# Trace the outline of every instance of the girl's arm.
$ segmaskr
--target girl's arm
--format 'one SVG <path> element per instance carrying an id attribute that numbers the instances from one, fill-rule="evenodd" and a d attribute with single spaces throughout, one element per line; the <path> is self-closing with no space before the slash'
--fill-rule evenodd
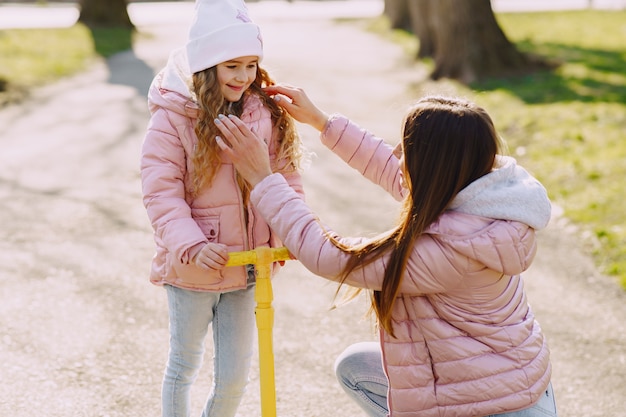
<path id="1" fill-rule="evenodd" d="M 142 146 L 140 164 L 143 202 L 154 231 L 156 240 L 169 251 L 183 264 L 191 263 L 191 258 L 199 252 L 198 245 L 202 243 L 208 243 L 206 237 L 191 216 L 191 210 L 185 198 L 185 191 L 184 178 L 186 173 L 185 152 L 176 130 L 170 122 L 166 111 L 161 109 L 155 111 L 150 121 Z M 194 251 L 189 253 L 193 247 Z"/>

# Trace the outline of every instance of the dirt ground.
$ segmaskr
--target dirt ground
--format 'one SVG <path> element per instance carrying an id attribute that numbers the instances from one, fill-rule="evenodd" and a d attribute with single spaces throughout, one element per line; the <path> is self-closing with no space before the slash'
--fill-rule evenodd
<path id="1" fill-rule="evenodd" d="M 154 72 L 163 66 L 170 50 L 185 41 L 188 20 L 185 14 L 170 14 L 166 20 L 143 19 L 133 51 L 116 56 L 77 76 L 38 90 L 27 102 L 0 110 L 0 395 L 0 416 L 142 417 L 159 415 L 160 382 L 167 351 L 167 310 L 164 291 L 149 284 L 147 274 L 153 250 L 151 230 L 142 205 L 138 171 L 140 146 L 148 118 L 145 93 Z M 525 275 L 530 302 L 548 338 L 553 358 L 553 382 L 561 417 L 626 417 L 626 295 L 610 278 L 600 275 L 580 246 L 575 229 L 557 213 L 548 228 L 540 233 L 539 252 L 533 266 Z M 263 64 L 277 80 L 304 87 L 324 110 L 343 113 L 379 135 L 395 142 L 405 106 L 416 97 L 407 95 L 407 85 L 423 81 L 423 70 L 406 62 L 399 47 L 363 31 L 353 23 L 333 23 L 328 5 L 308 2 L 262 2 L 250 4 L 251 15 L 263 29 L 266 57 Z M 331 311 L 335 286 L 310 274 L 296 262 L 289 262 L 274 282 L 274 342 L 278 415 L 315 417 L 363 415 L 340 390 L 332 372 L 334 358 L 350 343 L 375 339 L 363 299 Z M 390 225 L 397 213 L 398 205 L 319 145 L 316 134 L 306 126 L 301 128 L 306 145 L 316 154 L 304 175 L 308 200 L 324 221 L 342 234 L 375 234 Z M 250 387 L 239 412 L 238 417 L 260 416 L 257 361 L 253 363 Z M 193 406 L 198 416 L 210 384 L 211 350 L 209 341 L 204 370 L 193 392 Z"/>

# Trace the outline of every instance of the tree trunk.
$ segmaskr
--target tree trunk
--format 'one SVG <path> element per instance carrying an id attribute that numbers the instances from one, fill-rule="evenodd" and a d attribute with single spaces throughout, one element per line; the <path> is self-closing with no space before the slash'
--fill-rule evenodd
<path id="1" fill-rule="evenodd" d="M 388 18 L 392 29 L 411 30 L 411 22 L 409 14 L 409 4 L 417 0 L 384 0 L 384 6 L 383 15 Z"/>
<path id="2" fill-rule="evenodd" d="M 99 0 L 79 0 L 80 10 L 79 21 L 91 27 L 121 27 L 132 28 L 134 26 L 129 17 L 127 9 L 127 0 L 109 0 L 105 1 Z"/>
<path id="3" fill-rule="evenodd" d="M 434 16 L 435 8 L 432 4 L 438 0 L 411 0 L 408 5 L 408 13 L 411 22 L 410 29 L 418 39 L 419 43 L 417 54 L 417 59 L 426 58 L 434 58 L 436 49 L 435 29 L 434 24 L 436 16 Z"/>
<path id="4" fill-rule="evenodd" d="M 527 57 L 523 54 L 508 40 L 496 21 L 491 5 L 490 0 L 434 0 L 430 4 L 435 10 L 433 23 L 436 33 L 435 68 L 431 76 L 434 80 L 444 77 L 460 80 L 465 83 L 469 83 L 492 76 L 500 76 L 518 73 L 522 70 L 527 70 L 531 63 Z"/>
<path id="5" fill-rule="evenodd" d="M 527 73 L 535 70 L 548 68 L 548 63 L 530 57 L 522 53 L 511 43 L 498 25 L 489 0 L 385 0 L 384 14 L 391 20 L 393 28 L 411 31 L 418 38 L 419 44 L 417 58 L 433 58 L 435 67 L 431 75 L 432 79 L 447 78 L 455 79 L 465 83 L 469 83 L 495 76 L 503 76 Z M 400 27 L 403 17 L 409 19 L 408 27 Z"/>

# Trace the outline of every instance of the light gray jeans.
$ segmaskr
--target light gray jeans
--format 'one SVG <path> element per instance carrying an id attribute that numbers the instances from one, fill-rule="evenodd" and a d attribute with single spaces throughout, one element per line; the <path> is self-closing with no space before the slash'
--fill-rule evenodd
<path id="1" fill-rule="evenodd" d="M 253 284 L 244 290 L 222 293 L 202 292 L 192 291 L 166 285 L 169 309 L 170 348 L 162 386 L 162 417 L 190 417 L 190 390 L 197 377 L 202 365 L 205 348 L 204 342 L 210 325 L 212 325 L 214 348 L 214 374 L 212 388 L 202 414 L 203 417 L 231 417 L 235 415 L 249 380 L 249 371 L 252 357 L 255 326 L 254 311 L 255 305 Z"/>
<path id="2" fill-rule="evenodd" d="M 335 363 L 335 372 L 342 388 L 365 412 L 369 417 L 384 417 L 388 416 L 387 396 L 388 382 L 383 370 L 380 347 L 379 342 L 363 342 L 349 346 L 337 359 Z M 558 417 L 551 383 L 544 394 L 538 402 L 529 408 L 520 411 L 491 415 L 485 417 Z"/>

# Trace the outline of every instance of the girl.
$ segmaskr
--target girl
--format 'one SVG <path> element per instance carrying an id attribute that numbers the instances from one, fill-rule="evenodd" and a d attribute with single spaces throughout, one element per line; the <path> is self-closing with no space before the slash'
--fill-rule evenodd
<path id="1" fill-rule="evenodd" d="M 254 330 L 254 266 L 225 268 L 229 251 L 251 250 L 258 246 L 282 246 L 267 224 L 249 203 L 249 184 L 236 173 L 230 160 L 216 145 L 215 138 L 218 131 L 212 120 L 222 113 L 236 115 L 249 128 L 268 140 L 266 151 L 274 172 L 279 172 L 297 195 L 303 197 L 299 169 L 301 153 L 293 120 L 261 88 L 274 84 L 267 72 L 258 66 L 263 54 L 259 29 L 249 18 L 242 0 L 201 0 L 196 3 L 196 16 L 186 47 L 173 52 L 166 66 L 153 80 L 148 96 L 151 118 L 142 148 L 141 171 L 144 204 L 153 227 L 157 250 L 152 263 L 151 282 L 168 290 L 170 349 L 162 387 L 162 416 L 190 416 L 190 389 L 202 364 L 205 337 L 211 323 L 214 343 L 214 371 L 213 386 L 202 415 L 206 417 L 223 417 L 234 416 L 246 387 L 253 346 Z"/>
<path id="2" fill-rule="evenodd" d="M 528 268 L 536 252 L 535 230 L 546 227 L 552 210 L 544 187 L 511 158 L 499 155 L 499 139 L 489 115 L 475 104 L 455 98 L 424 97 L 407 113 L 400 148 L 394 149 L 338 114 L 330 117 L 315 107 L 301 89 L 275 86 L 267 89 L 295 119 L 320 129 L 322 142 L 351 166 L 403 202 L 403 210 L 396 227 L 374 239 L 346 239 L 327 232 L 307 205 L 291 192 L 282 177 L 271 173 L 264 144 L 235 117 L 223 117 L 216 123 L 221 132 L 220 147 L 232 158 L 239 173 L 252 184 L 251 201 L 295 256 L 314 274 L 371 292 L 372 308 L 380 328 L 380 343 L 361 343 L 350 347 L 336 360 L 336 373 L 344 389 L 370 416 L 429 417 L 507 416 L 542 417 L 557 415 L 550 379 L 551 368 L 547 344 L 527 301 L 520 273 Z"/>

